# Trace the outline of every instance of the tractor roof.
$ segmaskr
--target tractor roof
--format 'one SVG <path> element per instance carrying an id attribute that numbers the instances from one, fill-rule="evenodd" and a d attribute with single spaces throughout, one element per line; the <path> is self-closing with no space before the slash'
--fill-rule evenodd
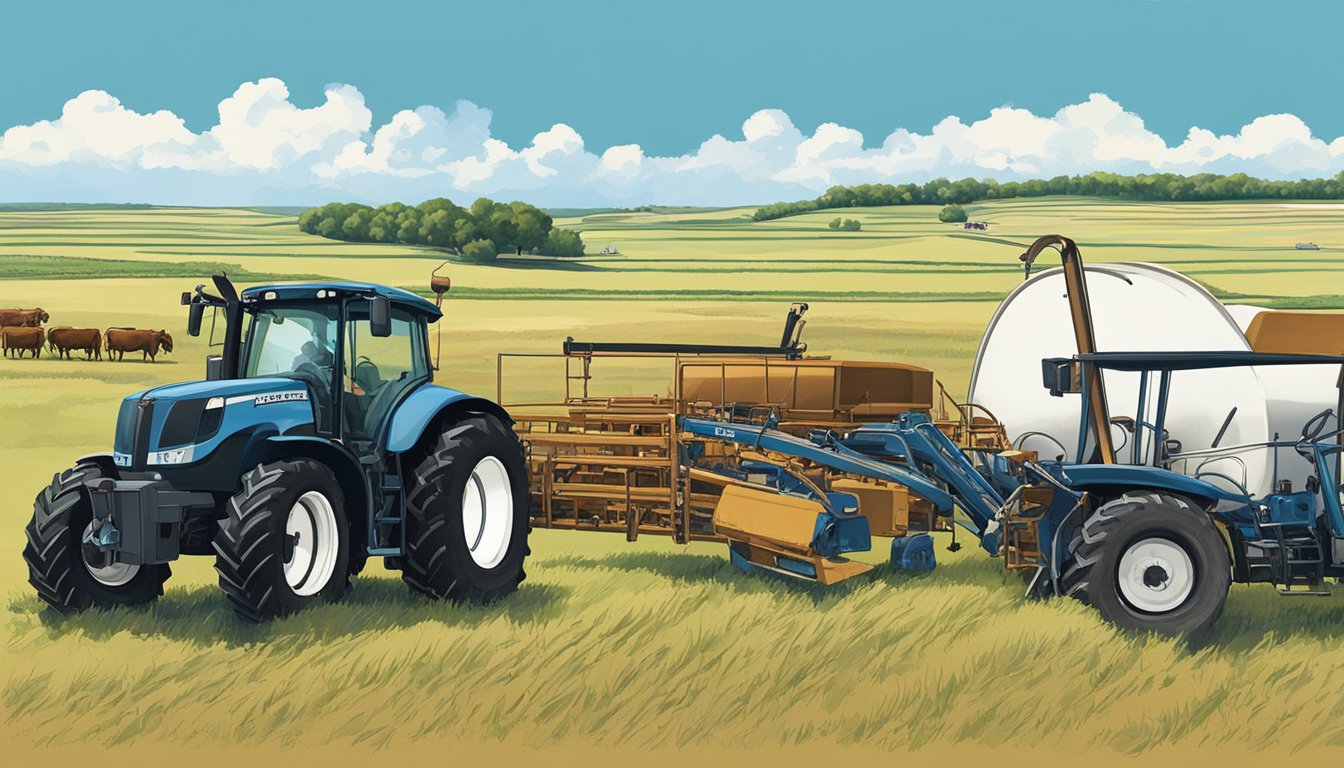
<path id="1" fill-rule="evenodd" d="M 1123 371 L 1171 371 L 1253 366 L 1323 364 L 1339 365 L 1344 363 L 1344 356 L 1332 355 L 1307 354 L 1263 353 L 1230 350 L 1232 351 L 1161 351 L 1139 352 L 1100 352 L 1076 355 L 1078 359 L 1104 369 Z"/>
<path id="2" fill-rule="evenodd" d="M 432 320 L 440 318 L 442 313 L 431 301 L 405 290 L 377 284 L 339 281 L 330 282 L 288 283 L 254 286 L 242 291 L 242 298 L 245 302 L 258 301 L 326 300 L 327 296 L 318 297 L 318 291 L 334 291 L 338 294 L 376 295 L 385 297 L 395 304 L 426 316 Z"/>

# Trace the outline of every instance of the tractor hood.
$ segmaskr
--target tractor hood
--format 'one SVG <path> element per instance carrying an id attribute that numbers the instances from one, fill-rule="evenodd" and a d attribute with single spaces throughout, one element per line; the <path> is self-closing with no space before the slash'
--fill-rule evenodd
<path id="1" fill-rule="evenodd" d="M 278 377 L 215 381 L 200 381 L 165 385 L 128 396 L 121 405 L 115 434 L 113 458 L 117 466 L 138 471 L 182 466 L 198 463 L 223 446 L 229 445 L 238 448 L 253 440 L 279 434 L 313 434 L 313 411 L 307 386 L 296 380 Z"/>
<path id="2" fill-rule="evenodd" d="M 170 384 L 143 391 L 127 398 L 128 400 L 149 397 L 158 400 L 180 400 L 216 397 L 233 398 L 246 395 L 269 393 L 292 389 L 304 389 L 304 384 L 293 379 L 277 377 L 211 381 L 199 381 Z"/>

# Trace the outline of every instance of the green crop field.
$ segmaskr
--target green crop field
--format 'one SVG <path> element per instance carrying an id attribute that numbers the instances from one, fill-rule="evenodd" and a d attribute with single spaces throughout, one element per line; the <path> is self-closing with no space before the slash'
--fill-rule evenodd
<path id="1" fill-rule="evenodd" d="M 116 754 L 211 764 L 225 748 L 264 762 L 278 749 L 300 748 L 307 759 L 362 760 L 393 744 L 434 760 L 538 760 L 535 750 L 564 745 L 572 761 L 741 761 L 747 748 L 774 750 L 778 760 L 891 759 L 890 752 L 915 752 L 938 760 L 1003 762 L 1002 747 L 1031 751 L 1034 763 L 1131 758 L 1247 761 L 1268 750 L 1306 760 L 1344 748 L 1344 602 L 1279 598 L 1269 587 L 1234 587 L 1223 620 L 1199 645 L 1119 633 L 1075 601 L 1025 601 L 1018 578 L 970 544 L 923 578 L 876 572 L 829 591 L 733 570 L 722 547 L 546 531 L 534 533 L 527 580 L 516 596 L 485 609 L 410 598 L 395 574 L 372 563 L 346 601 L 257 628 L 234 622 L 206 557 L 177 562 L 165 597 L 153 608 L 53 618 L 31 594 L 20 552 L 33 497 L 50 476 L 81 454 L 109 450 L 117 400 L 150 385 L 201 377 L 207 340 L 187 338 L 178 295 L 222 268 L 242 282 L 320 277 L 375 281 L 424 291 L 443 254 L 419 248 L 333 242 L 298 232 L 294 216 L 245 210 L 0 210 L 0 308 L 42 306 L 56 325 L 162 327 L 175 335 L 175 351 L 154 363 L 0 359 L 0 572 L 3 741 L 13 754 L 60 747 L 71 761 Z M 955 395 L 964 391 L 976 345 L 997 301 L 1022 279 L 1017 256 L 1035 236 L 1055 231 L 1077 239 L 1088 262 L 1151 261 L 1185 272 L 1229 302 L 1344 310 L 1344 206 L 1267 202 L 1165 204 L 1049 198 L 968 205 L 970 218 L 991 223 L 983 234 L 936 222 L 935 207 L 845 209 L 863 231 L 828 231 L 831 210 L 754 224 L 750 209 L 598 214 L 557 220 L 584 233 L 590 256 L 576 260 L 506 259 L 493 266 L 448 264 L 455 285 L 445 306 L 442 382 L 494 397 L 497 352 L 558 352 L 563 339 L 774 343 L 789 301 L 807 301 L 809 351 L 839 358 L 897 360 L 930 367 Z M 562 370 L 535 366 L 509 378 L 506 400 L 556 396 Z M 607 394 L 664 392 L 659 371 L 601 369 L 594 368 Z"/>

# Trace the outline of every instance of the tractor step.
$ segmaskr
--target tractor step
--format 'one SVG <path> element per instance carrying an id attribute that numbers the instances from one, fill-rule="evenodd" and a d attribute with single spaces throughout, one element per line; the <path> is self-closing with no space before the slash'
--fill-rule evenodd
<path id="1" fill-rule="evenodd" d="M 1322 583 L 1320 586 L 1303 590 L 1289 588 L 1277 587 L 1278 594 L 1282 596 L 1301 597 L 1328 597 L 1333 594 L 1331 590 Z"/>
<path id="2" fill-rule="evenodd" d="M 370 523 L 368 552 L 370 556 L 397 557 L 404 555 L 405 543 L 404 515 L 405 503 L 405 493 L 398 475 L 388 475 L 383 477 L 380 488 L 381 494 L 380 511 L 372 517 Z"/>
<path id="3" fill-rule="evenodd" d="M 1279 594 L 1285 596 L 1327 596 L 1332 593 L 1325 584 L 1326 552 L 1314 528 L 1298 523 L 1262 523 L 1257 526 L 1261 537 L 1247 540 L 1247 565 L 1253 568 L 1268 568 L 1269 582 L 1274 585 Z"/>

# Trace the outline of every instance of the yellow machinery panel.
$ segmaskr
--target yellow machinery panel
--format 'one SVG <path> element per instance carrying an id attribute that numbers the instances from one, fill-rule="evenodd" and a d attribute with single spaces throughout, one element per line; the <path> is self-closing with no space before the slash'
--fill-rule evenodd
<path id="1" fill-rule="evenodd" d="M 906 411 L 929 412 L 933 403 L 933 375 L 931 371 L 915 366 L 891 363 L 820 360 L 706 360 L 682 361 L 680 365 L 679 396 L 683 403 L 714 407 L 753 406 L 775 410 L 781 420 L 819 423 L 855 423 L 894 415 Z"/>
<path id="2" fill-rule="evenodd" d="M 716 532 L 731 539 L 746 540 L 760 540 L 801 552 L 809 551 L 815 530 L 817 518 L 825 511 L 821 504 L 812 500 L 739 485 L 728 485 L 724 489 L 714 512 L 713 522 Z"/>
<path id="3" fill-rule="evenodd" d="M 1322 354 L 1334 355 L 1344 354 L 1344 314 L 1317 312 L 1267 311 L 1258 314 L 1253 318 L 1245 333 L 1253 351 L 1261 353 Z"/>
<path id="4" fill-rule="evenodd" d="M 906 488 L 885 482 L 839 478 L 830 483 L 833 490 L 855 495 L 859 501 L 859 513 L 868 519 L 872 535 L 886 537 L 903 537 L 909 529 L 910 505 L 910 494 Z"/>

